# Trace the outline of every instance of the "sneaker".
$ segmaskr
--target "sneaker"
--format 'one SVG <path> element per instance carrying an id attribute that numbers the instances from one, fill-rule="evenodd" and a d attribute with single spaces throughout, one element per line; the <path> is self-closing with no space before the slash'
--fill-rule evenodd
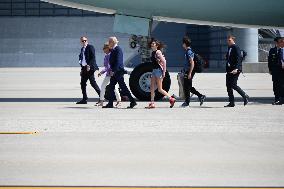
<path id="1" fill-rule="evenodd" d="M 174 108 L 173 107 L 176 101 L 176 99 L 172 97 L 171 96 L 169 100 L 170 102 L 170 108 Z"/>
<path id="2" fill-rule="evenodd" d="M 200 106 L 202 106 L 206 98 L 206 97 L 207 96 L 203 95 L 199 98 L 200 104 Z"/>
<path id="3" fill-rule="evenodd" d="M 87 104 L 87 100 L 83 99 L 80 101 L 76 102 L 76 104 Z"/>
<path id="4" fill-rule="evenodd" d="M 185 102 L 184 102 L 180 107 L 184 108 L 189 107 L 189 104 Z"/>

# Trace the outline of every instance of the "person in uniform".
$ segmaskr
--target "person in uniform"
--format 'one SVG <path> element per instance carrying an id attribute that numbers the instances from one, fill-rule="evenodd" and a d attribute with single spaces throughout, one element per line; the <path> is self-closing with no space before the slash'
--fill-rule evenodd
<path id="1" fill-rule="evenodd" d="M 278 63 L 276 67 L 278 69 L 279 73 L 278 72 L 279 76 L 279 92 L 280 94 L 279 101 L 275 102 L 275 105 L 280 105 L 284 104 L 284 37 L 280 37 L 282 38 L 279 38 L 279 43 L 278 41 L 279 46 L 278 53 Z"/>
<path id="2" fill-rule="evenodd" d="M 281 71 L 279 61 L 279 57 L 278 55 L 280 47 L 279 44 L 280 39 L 281 38 L 277 37 L 274 39 L 275 43 L 275 47 L 271 48 L 269 52 L 268 59 L 268 65 L 269 73 L 272 75 L 273 89 L 274 94 L 275 98 L 273 103 L 272 104 L 274 105 L 279 104 L 280 98 L 280 74 L 281 76 L 280 71 Z"/>

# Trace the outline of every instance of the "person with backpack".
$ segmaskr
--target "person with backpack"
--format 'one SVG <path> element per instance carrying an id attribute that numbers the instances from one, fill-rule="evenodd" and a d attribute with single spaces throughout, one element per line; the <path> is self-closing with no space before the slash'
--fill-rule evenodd
<path id="1" fill-rule="evenodd" d="M 248 103 L 248 96 L 237 84 L 238 78 L 240 74 L 242 71 L 242 62 L 243 56 L 241 55 L 241 51 L 239 47 L 236 45 L 235 41 L 235 37 L 231 35 L 230 34 L 227 38 L 228 50 L 226 56 L 227 63 L 226 64 L 226 83 L 227 91 L 229 98 L 229 104 L 223 107 L 234 107 L 235 105 L 235 101 L 233 91 L 233 89 L 237 91 L 242 97 L 244 101 L 244 105 L 245 107 Z"/>
<path id="2" fill-rule="evenodd" d="M 100 99 L 96 106 L 103 106 L 104 96 L 105 98 L 106 88 L 109 83 L 110 83 L 111 75 L 111 70 L 109 62 L 110 55 L 111 51 L 108 43 L 105 43 L 103 47 L 103 50 L 105 54 L 104 61 L 104 69 L 100 72 L 98 73 L 98 77 L 103 76 L 101 75 L 105 74 L 105 77 L 103 81 L 101 86 Z M 118 107 L 121 105 L 121 97 L 118 89 L 116 86 L 114 93 L 115 91 L 116 100 L 117 102 L 115 106 Z"/>
<path id="3" fill-rule="evenodd" d="M 157 86 L 159 92 L 165 96 L 169 98 L 170 106 L 171 109 L 174 105 L 176 101 L 176 99 L 166 92 L 162 87 L 162 83 L 166 73 L 166 60 L 161 50 L 162 50 L 164 46 L 160 41 L 153 39 L 151 43 L 152 54 L 151 58 L 152 64 L 153 71 L 152 69 L 151 84 L 150 88 L 151 92 L 151 101 L 148 106 L 149 107 L 145 107 L 150 109 L 155 108 L 154 100 L 155 96 L 155 91 L 156 87 L 154 86 Z"/>
<path id="4" fill-rule="evenodd" d="M 190 92 L 198 96 L 198 98 L 200 102 L 200 107 L 203 104 L 206 98 L 206 96 L 197 91 L 192 85 L 193 79 L 194 76 L 197 71 L 200 72 L 201 72 L 202 68 L 201 57 L 193 52 L 190 46 L 191 46 L 191 42 L 190 38 L 186 36 L 186 37 L 183 38 L 183 45 L 182 45 L 185 50 L 185 62 L 183 70 L 184 76 L 184 88 L 183 86 L 184 91 L 185 101 L 181 106 L 182 107 L 188 107 L 190 102 Z"/>

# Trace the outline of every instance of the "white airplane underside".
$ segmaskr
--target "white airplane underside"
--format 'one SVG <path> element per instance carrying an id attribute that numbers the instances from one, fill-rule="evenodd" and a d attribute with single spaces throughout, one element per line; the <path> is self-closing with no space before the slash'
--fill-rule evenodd
<path id="1" fill-rule="evenodd" d="M 116 15 L 115 21 L 117 24 L 115 24 L 114 30 L 138 35 L 147 35 L 151 19 L 152 20 L 180 23 L 203 25 L 246 28 L 271 28 L 284 29 L 284 0 L 251 0 L 247 1 L 243 0 L 175 0 L 158 0 L 154 1 L 148 0 L 98 0 L 41 0 L 43 1 L 59 5 L 85 10 L 102 13 Z M 116 28 L 118 26 L 121 28 Z"/>

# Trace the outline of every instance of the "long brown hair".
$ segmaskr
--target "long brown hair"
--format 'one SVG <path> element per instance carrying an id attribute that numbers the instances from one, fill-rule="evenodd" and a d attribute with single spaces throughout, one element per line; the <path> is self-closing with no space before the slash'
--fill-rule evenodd
<path id="1" fill-rule="evenodd" d="M 165 48 L 166 47 L 165 44 L 160 41 L 156 39 L 152 38 L 151 42 L 149 43 L 149 47 L 151 47 L 151 45 L 154 41 L 155 42 L 158 50 L 161 50 Z"/>

